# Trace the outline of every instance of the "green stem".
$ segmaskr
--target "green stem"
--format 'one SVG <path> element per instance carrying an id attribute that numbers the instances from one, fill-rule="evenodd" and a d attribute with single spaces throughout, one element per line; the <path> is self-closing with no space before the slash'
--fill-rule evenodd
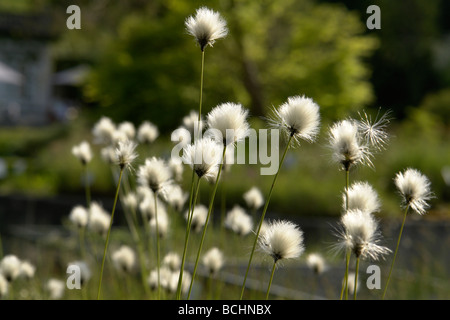
<path id="1" fill-rule="evenodd" d="M 89 178 L 88 169 L 87 165 L 84 165 L 85 171 L 85 190 L 86 198 L 87 208 L 90 208 L 91 200 L 91 195 L 90 191 Z"/>
<path id="2" fill-rule="evenodd" d="M 80 227 L 78 231 L 79 235 L 80 249 L 80 253 L 83 261 L 86 261 L 86 256 L 85 239 L 85 231 L 86 227 L 82 226 L 84 227 Z"/>
<path id="3" fill-rule="evenodd" d="M 357 292 L 358 275 L 359 267 L 360 257 L 358 256 L 356 260 L 355 274 L 354 285 L 354 300 L 356 300 Z"/>
<path id="4" fill-rule="evenodd" d="M 270 278 L 267 291 L 266 294 L 266 300 L 268 300 L 270 290 L 274 275 L 274 274 L 276 267 L 277 260 L 275 260 L 273 265 Z"/>
<path id="5" fill-rule="evenodd" d="M 291 135 L 288 141 L 280 162 L 277 173 L 276 173 L 271 186 L 267 200 L 264 207 L 258 227 L 257 231 L 250 256 L 243 283 L 240 298 L 240 300 L 242 300 L 245 288 L 245 286 L 250 267 L 257 242 L 261 228 L 272 194 L 275 184 L 286 155 L 291 142 L 293 136 Z"/>
<path id="6" fill-rule="evenodd" d="M 219 182 L 223 166 L 227 146 L 224 146 L 223 151 L 222 157 L 222 161 L 219 167 L 219 169 L 214 187 L 213 192 L 211 196 L 208 212 L 207 216 L 203 230 L 201 239 L 195 263 L 194 270 L 192 276 L 189 290 L 188 295 L 188 300 L 189 300 L 195 278 L 196 273 L 198 265 L 199 259 L 201 253 L 204 240 L 208 224 L 211 214 L 215 196 Z"/>
<path id="7" fill-rule="evenodd" d="M 124 213 L 125 213 L 125 217 L 129 226 L 132 237 L 138 250 L 139 260 L 140 264 L 141 272 L 140 271 L 142 284 L 147 298 L 151 295 L 146 280 L 146 276 L 147 272 L 145 264 L 145 260 L 144 247 L 141 236 L 138 231 L 137 226 L 137 222 L 136 213 L 134 208 L 125 208 Z M 131 217 L 129 216 L 131 212 Z"/>
<path id="8" fill-rule="evenodd" d="M 157 256 L 157 266 L 158 282 L 157 297 L 159 301 L 160 299 L 161 290 L 160 279 L 160 243 L 159 239 L 160 239 L 159 233 L 159 229 L 158 225 L 159 225 L 158 221 L 157 202 L 157 192 L 155 192 L 154 197 L 155 220 L 156 232 L 156 236 Z"/>
<path id="9" fill-rule="evenodd" d="M 199 126 L 198 127 L 199 131 L 198 133 L 199 135 L 201 134 L 200 125 L 202 110 L 203 91 L 204 73 L 204 63 L 205 53 L 202 49 L 201 60 L 201 68 L 200 87 L 199 108 L 198 121 Z"/>
<path id="10" fill-rule="evenodd" d="M 346 293 L 346 298 L 347 300 L 348 284 L 348 278 L 349 264 L 351 252 L 349 249 L 346 255 L 346 266 L 344 280 L 342 286 L 340 298 L 341 301 L 343 298 L 343 294 L 345 290 Z"/>
<path id="11" fill-rule="evenodd" d="M 112 227 L 115 210 L 118 198 L 121 183 L 123 171 L 123 168 L 121 168 L 116 191 L 113 207 L 111 215 L 110 223 L 109 228 L 107 234 L 102 261 L 99 284 L 98 289 L 97 300 L 101 299 L 100 298 L 101 289 L 103 274 L 104 266 L 106 255 L 110 234 Z"/>
<path id="12" fill-rule="evenodd" d="M 341 291 L 340 300 L 341 298 L 342 301 L 344 289 L 345 291 L 345 298 L 347 301 L 348 297 L 348 274 L 349 264 L 351 252 L 349 250 L 346 255 L 346 268 L 344 280 Z M 349 170 L 346 166 L 345 181 L 345 211 L 347 211 L 349 206 L 349 199 L 348 195 L 349 183 Z"/>
<path id="13" fill-rule="evenodd" d="M 182 262 L 180 270 L 180 273 L 178 281 L 176 300 L 181 300 L 181 295 L 182 281 L 185 262 L 190 233 L 193 214 L 193 209 L 195 206 L 196 201 L 199 189 L 200 182 L 200 178 L 198 178 L 195 188 L 195 195 L 193 201 L 194 186 L 194 182 L 195 174 L 193 169 L 193 172 L 191 186 L 191 193 L 190 197 L 188 215 L 187 219 L 187 223 L 185 237 L 185 243 L 183 251 Z"/>
<path id="14" fill-rule="evenodd" d="M 388 277 L 385 288 L 383 294 L 382 299 L 384 299 L 387 291 L 388 286 L 391 276 L 392 272 L 395 262 L 397 254 L 399 247 L 400 242 L 402 235 L 403 230 L 405 223 L 407 214 L 409 209 L 409 205 L 408 205 L 405 210 L 403 219 L 399 235 L 398 239 L 397 244 L 394 255 L 391 265 Z"/>
<path id="15" fill-rule="evenodd" d="M 348 210 L 349 206 L 349 199 L 348 195 L 349 183 L 349 171 L 347 168 L 345 176 L 346 178 L 346 186 L 345 190 L 346 198 L 346 203 L 345 210 Z"/>

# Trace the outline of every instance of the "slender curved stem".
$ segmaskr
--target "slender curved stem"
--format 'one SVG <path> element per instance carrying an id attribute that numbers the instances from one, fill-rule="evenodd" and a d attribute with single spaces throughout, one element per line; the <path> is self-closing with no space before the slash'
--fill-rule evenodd
<path id="1" fill-rule="evenodd" d="M 199 247 L 192 276 L 189 290 L 188 295 L 188 300 L 189 300 L 197 269 L 200 255 L 201 255 L 202 248 L 207 228 L 211 214 L 214 201 L 220 179 L 220 177 L 222 170 L 225 157 L 226 151 L 227 146 L 224 146 L 223 151 L 222 157 L 222 161 L 219 167 L 219 169 L 214 187 L 213 192 L 211 196 L 207 217 L 204 225 L 201 239 Z"/>
<path id="2" fill-rule="evenodd" d="M 195 190 L 195 196 L 194 193 L 194 182 L 195 174 L 193 169 L 191 185 L 191 193 L 189 203 L 189 208 L 188 212 L 186 229 L 185 238 L 185 242 L 183 251 L 182 260 L 179 277 L 178 282 L 176 298 L 177 300 L 181 300 L 181 293 L 183 274 L 188 245 L 193 215 L 193 209 L 195 206 L 199 189 L 200 182 L 200 178 L 198 178 L 196 183 Z"/>
<path id="3" fill-rule="evenodd" d="M 266 294 L 266 300 L 268 300 L 270 290 L 273 279 L 277 261 L 275 260 L 273 265 L 270 278 L 267 291 Z"/>
<path id="4" fill-rule="evenodd" d="M 81 259 L 82 257 L 83 261 L 86 261 L 86 255 L 85 238 L 85 231 L 86 227 L 84 226 L 83 226 L 78 229 L 79 236 L 79 240 Z"/>
<path id="5" fill-rule="evenodd" d="M 200 87 L 199 108 L 199 119 L 198 117 L 199 125 L 199 129 L 200 129 L 200 124 L 202 111 L 203 93 L 204 72 L 204 65 L 205 57 L 205 53 L 202 49 L 201 58 L 201 68 Z M 199 130 L 199 136 L 201 132 L 200 130 Z"/>
<path id="6" fill-rule="evenodd" d="M 347 168 L 345 176 L 346 180 L 345 194 L 346 196 L 346 203 L 345 210 L 348 210 L 349 206 L 349 199 L 348 195 L 349 183 L 349 171 Z"/>
<path id="7" fill-rule="evenodd" d="M 356 300 L 357 292 L 358 277 L 359 267 L 360 257 L 358 256 L 356 260 L 355 274 L 354 287 L 354 300 Z"/>
<path id="8" fill-rule="evenodd" d="M 385 288 L 383 294 L 382 299 L 384 299 L 387 291 L 388 286 L 391 276 L 392 272 L 395 262 L 399 247 L 400 242 L 402 235 L 403 229 L 405 224 L 407 213 L 408 213 L 409 205 L 408 205 L 405 210 L 403 219 L 399 235 L 397 242 L 397 244 L 394 255 L 391 265 L 388 277 Z"/>
<path id="9" fill-rule="evenodd" d="M 242 300 L 245 288 L 245 286 L 250 267 L 257 242 L 261 228 L 272 194 L 276 181 L 288 150 L 293 136 L 291 135 L 288 141 L 280 162 L 277 172 L 274 177 L 269 193 L 268 197 L 265 204 L 261 217 L 255 237 L 255 238 L 250 256 L 243 283 L 241 291 L 240 300 Z"/>
<path id="10" fill-rule="evenodd" d="M 91 197 L 89 181 L 89 175 L 88 168 L 87 164 L 84 165 L 85 173 L 85 192 L 86 198 L 87 208 L 90 208 L 91 201 Z"/>
<path id="11" fill-rule="evenodd" d="M 348 297 L 348 274 L 349 264 L 351 252 L 349 251 L 348 250 L 346 257 L 346 268 L 343 285 L 342 286 L 340 298 L 342 301 L 344 289 L 345 291 L 345 298 L 347 301 Z M 346 167 L 345 180 L 345 211 L 347 211 L 349 207 L 349 199 L 348 195 L 349 183 L 349 169 L 350 168 Z"/>
<path id="12" fill-rule="evenodd" d="M 98 290 L 97 299 L 98 301 L 100 298 L 101 289 L 103 274 L 104 266 L 106 255 L 108 245 L 113 222 L 114 215 L 117 202 L 121 183 L 123 172 L 123 168 L 121 168 L 116 191 L 113 207 L 111 215 L 109 228 L 107 234 L 104 250 L 102 261 Z"/>
<path id="13" fill-rule="evenodd" d="M 343 298 L 343 294 L 345 290 L 346 293 L 346 298 L 347 300 L 348 286 L 348 278 L 349 264 L 351 252 L 349 249 L 346 255 L 346 267 L 345 271 L 344 280 L 342 284 L 340 299 L 341 301 Z"/>
<path id="14" fill-rule="evenodd" d="M 154 201 L 155 219 L 156 233 L 155 231 L 156 236 L 157 256 L 157 266 L 158 284 L 157 295 L 158 301 L 160 298 L 161 291 L 160 278 L 160 244 L 159 225 L 158 218 L 157 195 L 157 191 L 154 195 Z"/>

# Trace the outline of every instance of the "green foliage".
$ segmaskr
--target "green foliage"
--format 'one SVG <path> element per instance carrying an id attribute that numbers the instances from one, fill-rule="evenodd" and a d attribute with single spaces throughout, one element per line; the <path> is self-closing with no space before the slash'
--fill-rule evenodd
<path id="1" fill-rule="evenodd" d="M 241 102 L 256 115 L 265 115 L 269 106 L 281 103 L 289 96 L 305 94 L 314 98 L 322 106 L 324 115 L 335 119 L 350 108 L 356 108 L 371 102 L 373 95 L 368 79 L 370 72 L 364 61 L 376 47 L 375 37 L 362 35 L 364 27 L 355 14 L 348 11 L 342 6 L 323 4 L 318 5 L 309 0 L 299 1 L 284 0 L 275 2 L 267 1 L 232 1 L 207 3 L 209 7 L 219 11 L 228 22 L 230 34 L 205 51 L 205 74 L 204 103 L 206 112 L 219 103 L 227 101 Z M 84 91 L 89 102 L 97 102 L 104 108 L 99 111 L 115 119 L 124 118 L 135 121 L 146 118 L 157 124 L 163 131 L 172 130 L 179 125 L 179 119 L 191 109 L 196 109 L 198 104 L 201 54 L 192 37 L 185 32 L 184 20 L 195 12 L 199 5 L 188 5 L 179 1 L 171 1 L 154 10 L 127 14 L 120 19 L 117 28 L 117 36 L 103 49 L 104 53 L 94 67 L 94 72 Z"/>

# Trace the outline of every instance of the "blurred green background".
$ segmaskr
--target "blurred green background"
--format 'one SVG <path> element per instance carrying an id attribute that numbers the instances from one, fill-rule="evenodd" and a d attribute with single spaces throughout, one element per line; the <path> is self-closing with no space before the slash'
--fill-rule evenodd
<path id="1" fill-rule="evenodd" d="M 435 196 L 429 216 L 448 217 L 450 194 L 450 16 L 450 2 L 442 0 L 376 1 L 381 10 L 381 29 L 368 30 L 366 8 L 373 2 L 362 0 L 297 0 L 261 1 L 239 0 L 189 1 L 99 0 L 95 1 L 33 0 L 3 0 L 0 4 L 0 13 L 10 16 L 46 16 L 48 21 L 47 39 L 36 39 L 48 45 L 53 74 L 82 66 L 89 70 L 81 82 L 51 86 L 53 98 L 71 102 L 60 116 L 47 112 L 45 123 L 34 125 L 3 123 L 0 128 L 0 152 L 2 171 L 0 191 L 3 195 L 18 194 L 33 196 L 83 195 L 82 169 L 71 153 L 72 146 L 84 140 L 92 141 L 91 127 L 102 116 L 108 116 L 116 122 L 131 121 L 137 126 L 147 119 L 158 126 L 161 135 L 149 149 L 140 145 L 141 164 L 145 155 L 169 156 L 171 148 L 170 133 L 180 125 L 182 117 L 198 107 L 200 63 L 200 49 L 184 28 L 184 20 L 203 4 L 220 12 L 228 23 L 229 35 L 206 49 L 204 100 L 203 110 L 205 114 L 220 102 L 241 102 L 249 111 L 253 128 L 267 128 L 264 118 L 273 106 L 278 106 L 290 96 L 306 94 L 321 106 L 322 127 L 319 139 L 314 145 L 305 144 L 289 153 L 272 200 L 271 208 L 280 214 L 291 215 L 339 216 L 343 175 L 333 163 L 326 147 L 327 128 L 333 121 L 352 116 L 364 110 L 374 118 L 378 111 L 392 110 L 391 139 L 386 151 L 376 155 L 373 169 L 361 167 L 352 173 L 352 179 L 370 181 L 381 195 L 383 203 L 382 215 L 399 215 L 399 199 L 391 180 L 397 172 L 407 167 L 416 167 L 430 178 Z M 234 165 L 225 178 L 226 206 L 244 202 L 241 194 L 256 184 L 266 193 L 272 178 L 259 175 L 259 165 Z M 93 195 L 111 195 L 114 190 L 110 171 L 101 160 L 98 148 L 94 145 L 94 159 L 90 167 Z M 67 7 L 74 4 L 81 8 L 81 30 L 66 28 Z M 34 37 L 3 28 L 1 37 L 15 40 Z"/>

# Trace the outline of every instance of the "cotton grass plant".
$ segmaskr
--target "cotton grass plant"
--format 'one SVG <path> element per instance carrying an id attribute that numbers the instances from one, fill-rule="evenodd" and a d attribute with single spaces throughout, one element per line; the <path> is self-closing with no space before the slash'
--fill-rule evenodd
<path id="1" fill-rule="evenodd" d="M 202 112 L 203 96 L 205 59 L 205 50 L 208 45 L 212 47 L 214 43 L 217 39 L 224 38 L 228 33 L 227 23 L 218 12 L 216 12 L 206 7 L 200 7 L 196 12 L 195 16 L 189 16 L 185 21 L 186 31 L 195 38 L 196 42 L 199 46 L 201 51 L 201 64 L 199 105 L 197 115 L 197 121 L 195 124 L 193 117 L 195 117 L 195 111 L 191 112 L 188 116 L 183 119 L 184 124 L 194 138 L 194 140 L 199 139 L 203 128 Z M 192 203 L 194 195 L 194 185 L 195 171 L 193 167 L 189 205 L 190 212 L 195 204 Z M 190 226 L 188 221 L 188 225 L 186 231 L 184 250 L 182 261 L 182 265 L 184 266 L 185 254 L 187 249 L 189 238 Z M 177 299 L 181 299 L 181 290 L 183 273 L 184 271 L 182 266 L 180 273 L 177 290 Z"/>
<path id="2" fill-rule="evenodd" d="M 118 146 L 115 152 L 116 158 L 116 163 L 120 169 L 119 179 L 118 179 L 116 191 L 112 210 L 108 229 L 105 244 L 103 255 L 98 288 L 97 299 L 98 301 L 100 298 L 104 267 L 110 235 L 111 230 L 114 219 L 114 215 L 116 207 L 117 202 L 119 197 L 119 193 L 122 180 L 123 173 L 125 169 L 132 170 L 132 162 L 137 158 L 137 154 L 135 151 L 136 145 L 132 140 L 128 140 L 118 142 Z"/>
<path id="3" fill-rule="evenodd" d="M 82 299 L 88 299 L 87 283 L 98 279 L 97 299 L 101 298 L 103 275 L 107 258 L 111 262 L 110 285 L 128 297 L 139 289 L 145 291 L 145 298 L 170 299 L 191 298 L 199 264 L 206 269 L 207 287 L 204 296 L 214 298 L 221 284 L 218 275 L 225 266 L 225 251 L 219 246 L 205 241 L 219 183 L 223 182 L 223 175 L 233 162 L 234 147 L 250 135 L 249 112 L 241 103 L 228 102 L 220 103 L 205 115 L 202 114 L 205 61 L 205 49 L 228 35 L 227 23 L 219 13 L 202 6 L 184 22 L 186 30 L 195 40 L 201 51 L 201 66 L 198 110 L 192 110 L 182 119 L 180 127 L 172 132 L 171 140 L 183 148 L 181 158 L 166 159 L 153 152 L 152 145 L 160 135 L 158 127 L 146 119 L 136 128 L 133 123 L 125 120 L 117 124 L 104 115 L 92 128 L 93 143 L 100 146 L 101 157 L 112 169 L 116 190 L 111 213 L 107 211 L 99 201 L 91 200 L 87 174 L 87 164 L 93 159 L 93 151 L 86 140 L 73 147 L 72 154 L 79 160 L 85 171 L 86 206 L 78 205 L 73 207 L 68 218 L 79 234 L 79 252 L 69 265 L 78 265 L 81 271 Z M 359 113 L 360 120 L 348 118 L 334 123 L 328 129 L 328 146 L 333 160 L 345 174 L 345 187 L 342 193 L 342 213 L 335 234 L 337 239 L 332 248 L 338 253 L 345 255 L 346 269 L 341 291 L 341 299 L 353 293 L 355 299 L 360 288 L 358 276 L 360 260 L 381 260 L 393 251 L 383 245 L 378 221 L 375 215 L 381 211 L 381 201 L 375 189 L 368 182 L 350 180 L 350 172 L 359 165 L 374 168 L 373 155 L 386 149 L 389 138 L 387 128 L 390 121 L 390 111 L 380 116 L 381 109 L 375 118 L 365 113 Z M 286 143 L 266 198 L 256 185 L 242 195 L 245 206 L 241 207 L 237 204 L 225 210 L 225 193 L 222 194 L 223 212 L 228 214 L 221 221 L 221 231 L 230 230 L 226 235 L 241 242 L 251 236 L 252 245 L 240 293 L 242 300 L 255 250 L 262 252 L 272 263 L 265 298 L 269 298 L 275 271 L 283 262 L 299 258 L 305 251 L 303 231 L 295 223 L 281 219 L 267 222 L 265 218 L 277 180 L 289 149 L 301 146 L 303 142 L 313 143 L 318 138 L 321 120 L 319 106 L 312 98 L 295 94 L 272 110 L 268 120 L 269 127 L 281 131 Z M 395 184 L 402 198 L 402 207 L 405 212 L 383 297 L 386 293 L 408 211 L 422 215 L 426 213 L 431 196 L 429 180 L 416 169 L 408 169 L 395 176 Z M 36 268 L 12 255 L 7 255 L 0 261 L 0 297 L 14 296 L 13 283 L 18 277 L 33 279 Z M 84 237 L 85 230 L 104 242 L 100 273 L 91 273 L 91 263 Z M 114 243 L 111 232 L 118 201 L 121 204 L 131 237 L 127 234 Z M 45 292 L 50 299 L 62 299 L 66 294 L 64 281 L 52 278 L 46 283 Z M 311 252 L 305 262 L 316 276 L 327 270 L 324 257 Z M 191 231 L 196 233 L 198 247 L 194 249 L 193 271 L 186 269 Z M 152 152 L 135 170 L 138 142 Z M 183 191 L 184 165 L 193 170 L 189 192 Z M 178 244 L 176 224 L 170 218 L 178 214 L 184 236 Z M 206 181 L 210 190 L 209 199 L 199 199 L 201 184 Z M 355 257 L 355 273 L 350 272 L 350 260 Z M 142 275 L 136 287 L 134 276 L 137 271 Z M 261 216 L 254 226 L 257 212 L 262 208 Z M 205 242 L 210 249 L 203 253 Z M 99 255 L 93 251 L 94 263 Z M 96 250 L 94 243 L 89 249 Z"/>
<path id="4" fill-rule="evenodd" d="M 211 110 L 206 116 L 208 129 L 213 140 L 222 145 L 223 150 L 213 190 L 210 198 L 208 212 L 202 234 L 192 275 L 191 283 L 188 294 L 188 298 L 189 300 L 194 281 L 208 225 L 212 211 L 215 197 L 225 159 L 227 147 L 233 147 L 239 142 L 245 139 L 249 134 L 249 129 L 250 127 L 247 121 L 248 111 L 240 104 L 228 102 L 220 104 Z"/>
<path id="5" fill-rule="evenodd" d="M 160 297 L 161 288 L 160 283 L 160 236 L 159 223 L 164 221 L 163 213 L 161 213 L 161 219 L 158 215 L 158 195 L 163 195 L 167 192 L 166 187 L 172 183 L 172 174 L 166 162 L 162 159 L 154 157 L 145 160 L 145 164 L 139 167 L 138 174 L 138 183 L 143 186 L 149 187 L 154 192 L 154 219 L 149 220 L 150 225 L 154 227 L 155 233 L 157 252 L 157 262 L 158 284 L 158 300 Z"/>
<path id="6" fill-rule="evenodd" d="M 290 221 L 280 220 L 270 221 L 264 232 L 259 234 L 258 241 L 259 249 L 265 254 L 273 259 L 273 264 L 270 278 L 266 294 L 266 300 L 268 299 L 272 282 L 273 281 L 274 273 L 279 261 L 281 261 L 298 258 L 305 250 L 304 246 L 303 231 L 296 225 Z"/>
<path id="7" fill-rule="evenodd" d="M 254 241 L 243 282 L 240 297 L 241 301 L 242 300 L 249 271 L 262 226 L 279 173 L 282 166 L 288 150 L 292 144 L 300 145 L 300 141 L 304 140 L 308 142 L 314 142 L 319 132 L 320 121 L 319 106 L 310 98 L 303 96 L 288 97 L 287 101 L 278 108 L 273 109 L 272 118 L 269 119 L 269 123 L 275 128 L 282 130 L 287 138 L 287 143 L 279 164 L 278 168 L 271 185 L 256 232 Z"/>
<path id="8" fill-rule="evenodd" d="M 396 247 L 390 269 L 387 281 L 384 289 L 382 298 L 384 299 L 386 294 L 398 251 L 407 215 L 410 209 L 414 212 L 420 215 L 424 215 L 429 207 L 429 200 L 434 197 L 431 191 L 431 183 L 427 176 L 423 175 L 419 170 L 412 168 L 407 168 L 406 170 L 397 173 L 394 179 L 395 185 L 401 197 L 401 205 L 404 210 L 403 220 L 401 225 Z"/>

